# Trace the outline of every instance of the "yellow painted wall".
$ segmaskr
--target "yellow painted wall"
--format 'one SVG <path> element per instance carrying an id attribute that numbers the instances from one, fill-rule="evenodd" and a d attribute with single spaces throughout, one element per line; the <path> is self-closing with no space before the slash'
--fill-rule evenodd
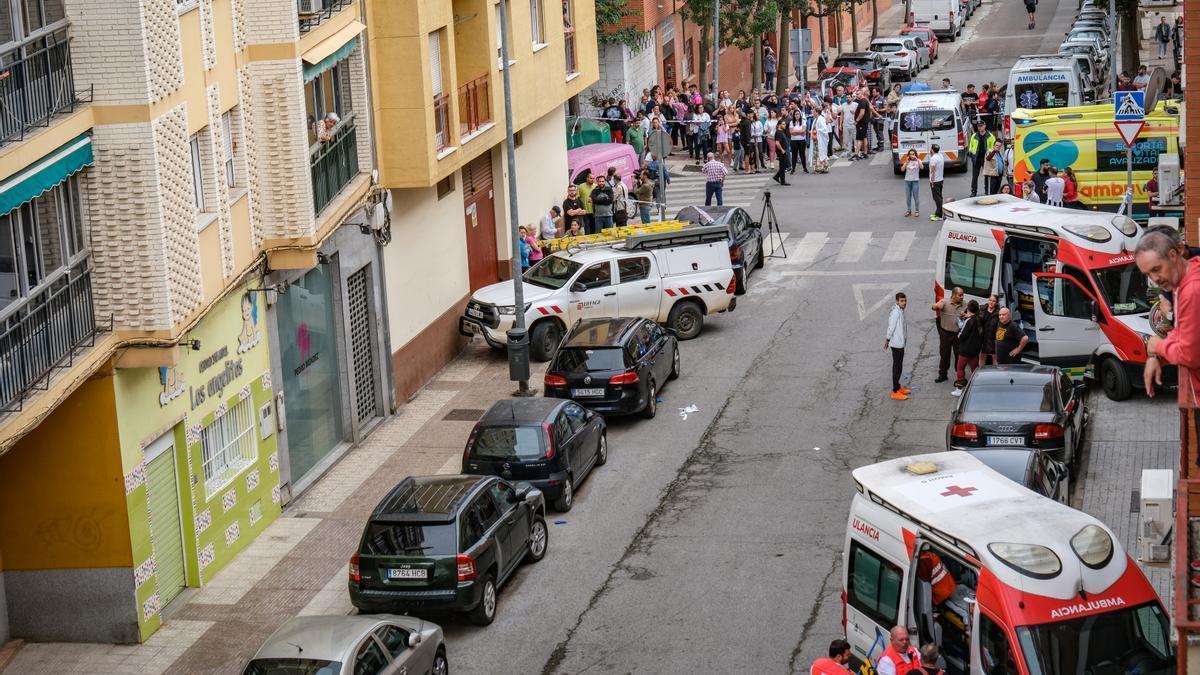
<path id="1" fill-rule="evenodd" d="M 93 376 L 61 404 L 47 419 L 0 458 L 0 548 L 4 553 L 4 569 L 13 570 L 131 567 L 132 562 L 123 477 L 121 467 L 113 379 L 108 371 Z"/>

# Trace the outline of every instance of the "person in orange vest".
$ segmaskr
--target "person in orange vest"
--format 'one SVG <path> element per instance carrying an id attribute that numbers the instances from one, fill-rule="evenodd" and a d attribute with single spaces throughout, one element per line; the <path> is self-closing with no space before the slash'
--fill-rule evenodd
<path id="1" fill-rule="evenodd" d="M 898 625 L 891 630 L 890 637 L 890 645 L 879 658 L 875 667 L 878 675 L 907 675 L 915 670 L 915 675 L 922 675 L 920 671 L 922 667 L 921 659 L 917 649 L 911 646 L 908 630 L 904 626 Z"/>
<path id="2" fill-rule="evenodd" d="M 846 664 L 850 661 L 851 647 L 847 640 L 841 639 L 835 639 L 830 644 L 827 657 L 818 659 L 812 664 L 809 675 L 848 675 L 849 671 Z"/>
<path id="3" fill-rule="evenodd" d="M 937 554 L 930 549 L 925 549 L 919 554 L 918 563 L 918 578 L 931 584 L 933 605 L 938 608 L 955 614 L 959 620 L 959 628 L 965 628 L 968 610 L 965 598 L 970 596 L 970 590 L 965 587 L 958 585 Z"/>

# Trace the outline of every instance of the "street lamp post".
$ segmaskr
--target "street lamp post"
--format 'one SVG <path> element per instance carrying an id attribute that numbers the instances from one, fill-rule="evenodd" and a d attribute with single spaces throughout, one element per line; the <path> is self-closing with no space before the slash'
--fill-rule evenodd
<path id="1" fill-rule="evenodd" d="M 719 107 L 720 94 L 719 81 L 720 36 L 720 0 L 714 0 L 714 24 L 713 47 L 713 92 L 715 104 Z"/>
<path id="2" fill-rule="evenodd" d="M 500 0 L 500 54 L 502 69 L 505 116 L 507 166 L 508 174 L 508 200 L 510 223 L 510 236 L 512 243 L 511 271 L 514 289 L 514 327 L 507 332 L 507 345 L 510 379 L 518 382 L 518 390 L 513 394 L 519 396 L 531 396 L 535 393 L 529 388 L 530 365 L 529 360 L 529 337 L 525 322 L 521 260 L 521 241 L 518 228 L 519 224 L 516 179 L 513 120 L 509 55 L 508 48 L 509 30 L 507 18 L 507 0 Z"/>

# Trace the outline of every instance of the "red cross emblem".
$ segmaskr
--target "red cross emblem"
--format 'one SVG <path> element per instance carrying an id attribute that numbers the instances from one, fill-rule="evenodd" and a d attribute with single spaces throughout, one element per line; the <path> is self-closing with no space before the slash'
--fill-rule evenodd
<path id="1" fill-rule="evenodd" d="M 978 489 L 974 487 L 967 487 L 965 488 L 954 485 L 947 488 L 947 490 L 939 494 L 944 497 L 955 496 L 966 497 L 971 496 L 971 494 Z"/>

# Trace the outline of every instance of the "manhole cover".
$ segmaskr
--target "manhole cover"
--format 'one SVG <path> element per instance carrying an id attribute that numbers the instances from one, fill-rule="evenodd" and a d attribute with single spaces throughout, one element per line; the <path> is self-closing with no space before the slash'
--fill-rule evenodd
<path id="1" fill-rule="evenodd" d="M 485 411 L 481 409 L 451 409 L 442 419 L 446 421 L 478 421 L 482 416 Z"/>

